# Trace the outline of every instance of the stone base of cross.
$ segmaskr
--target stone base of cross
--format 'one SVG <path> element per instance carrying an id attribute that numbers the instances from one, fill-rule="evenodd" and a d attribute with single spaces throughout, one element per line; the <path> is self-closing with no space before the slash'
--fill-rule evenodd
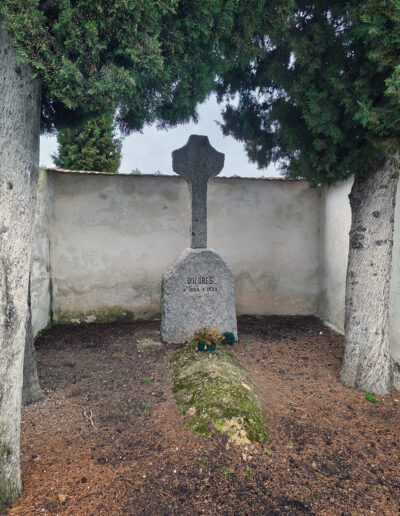
<path id="1" fill-rule="evenodd" d="M 162 310 L 161 335 L 164 342 L 171 343 L 186 342 L 192 338 L 196 330 L 206 327 L 215 328 L 223 332 L 232 332 L 237 339 L 237 327 L 234 290 L 234 278 L 230 269 L 219 254 L 207 247 L 207 183 L 222 170 L 224 163 L 224 154 L 218 152 L 211 146 L 207 137 L 192 135 L 185 146 L 173 152 L 173 170 L 185 178 L 189 185 L 192 207 L 191 249 L 186 249 L 164 274 L 162 282 Z"/>

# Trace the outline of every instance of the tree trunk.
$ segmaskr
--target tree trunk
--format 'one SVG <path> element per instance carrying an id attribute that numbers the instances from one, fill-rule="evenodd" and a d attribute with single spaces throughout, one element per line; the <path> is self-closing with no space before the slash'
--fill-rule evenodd
<path id="1" fill-rule="evenodd" d="M 345 331 L 345 353 L 341 376 L 342 382 L 347 386 L 378 394 L 385 394 L 395 387 L 395 383 L 398 373 L 390 354 L 388 330 L 389 294 L 394 227 L 394 212 L 400 165 L 400 155 L 383 156 L 366 173 L 355 178 L 350 197 L 352 218 L 346 288 Z"/>
<path id="2" fill-rule="evenodd" d="M 0 18 L 0 503 L 10 503 L 19 497 L 21 490 L 21 483 L 19 459 L 20 417 L 25 339 L 26 331 L 28 288 L 33 214 L 31 192 L 37 177 L 39 161 L 40 97 L 40 83 L 30 78 L 28 68 L 18 61 L 7 33 L 1 28 L 2 22 Z"/>
<path id="3" fill-rule="evenodd" d="M 28 315 L 26 325 L 25 352 L 24 355 L 23 378 L 22 403 L 25 405 L 33 403 L 43 398 L 43 392 L 40 387 L 37 370 L 36 354 L 34 344 L 34 339 L 32 329 L 31 304 L 31 289 L 30 282 L 29 280 L 28 295 Z"/>

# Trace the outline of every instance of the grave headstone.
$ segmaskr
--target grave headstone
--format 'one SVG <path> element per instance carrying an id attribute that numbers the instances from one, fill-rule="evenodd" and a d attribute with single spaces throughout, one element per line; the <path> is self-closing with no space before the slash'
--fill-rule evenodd
<path id="1" fill-rule="evenodd" d="M 224 154 L 217 152 L 210 144 L 206 136 L 191 135 L 185 146 L 173 152 L 173 170 L 187 180 L 190 189 L 192 208 L 191 249 L 186 249 L 177 260 L 163 275 L 162 288 L 162 311 L 161 334 L 163 341 L 169 343 L 186 341 L 192 338 L 195 331 L 204 327 L 215 328 L 223 332 L 230 331 L 237 337 L 237 328 L 234 293 L 234 280 L 232 272 L 219 254 L 211 249 L 207 248 L 207 183 L 222 170 L 224 163 Z"/>

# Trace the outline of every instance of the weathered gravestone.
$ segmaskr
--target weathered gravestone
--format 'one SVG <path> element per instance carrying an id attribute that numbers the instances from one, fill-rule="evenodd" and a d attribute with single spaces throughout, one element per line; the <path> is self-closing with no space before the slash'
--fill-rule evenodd
<path id="1" fill-rule="evenodd" d="M 215 328 L 223 332 L 230 331 L 237 337 L 237 328 L 234 293 L 234 280 L 232 272 L 219 254 L 207 247 L 207 183 L 222 170 L 224 163 L 224 154 L 217 152 L 210 144 L 207 136 L 192 135 L 185 146 L 172 153 L 174 171 L 185 178 L 188 183 L 192 201 L 192 222 L 191 249 L 186 249 L 177 260 L 163 275 L 162 288 L 162 313 L 161 334 L 163 341 L 169 343 L 186 341 L 192 338 L 195 331 L 204 327 Z"/>

